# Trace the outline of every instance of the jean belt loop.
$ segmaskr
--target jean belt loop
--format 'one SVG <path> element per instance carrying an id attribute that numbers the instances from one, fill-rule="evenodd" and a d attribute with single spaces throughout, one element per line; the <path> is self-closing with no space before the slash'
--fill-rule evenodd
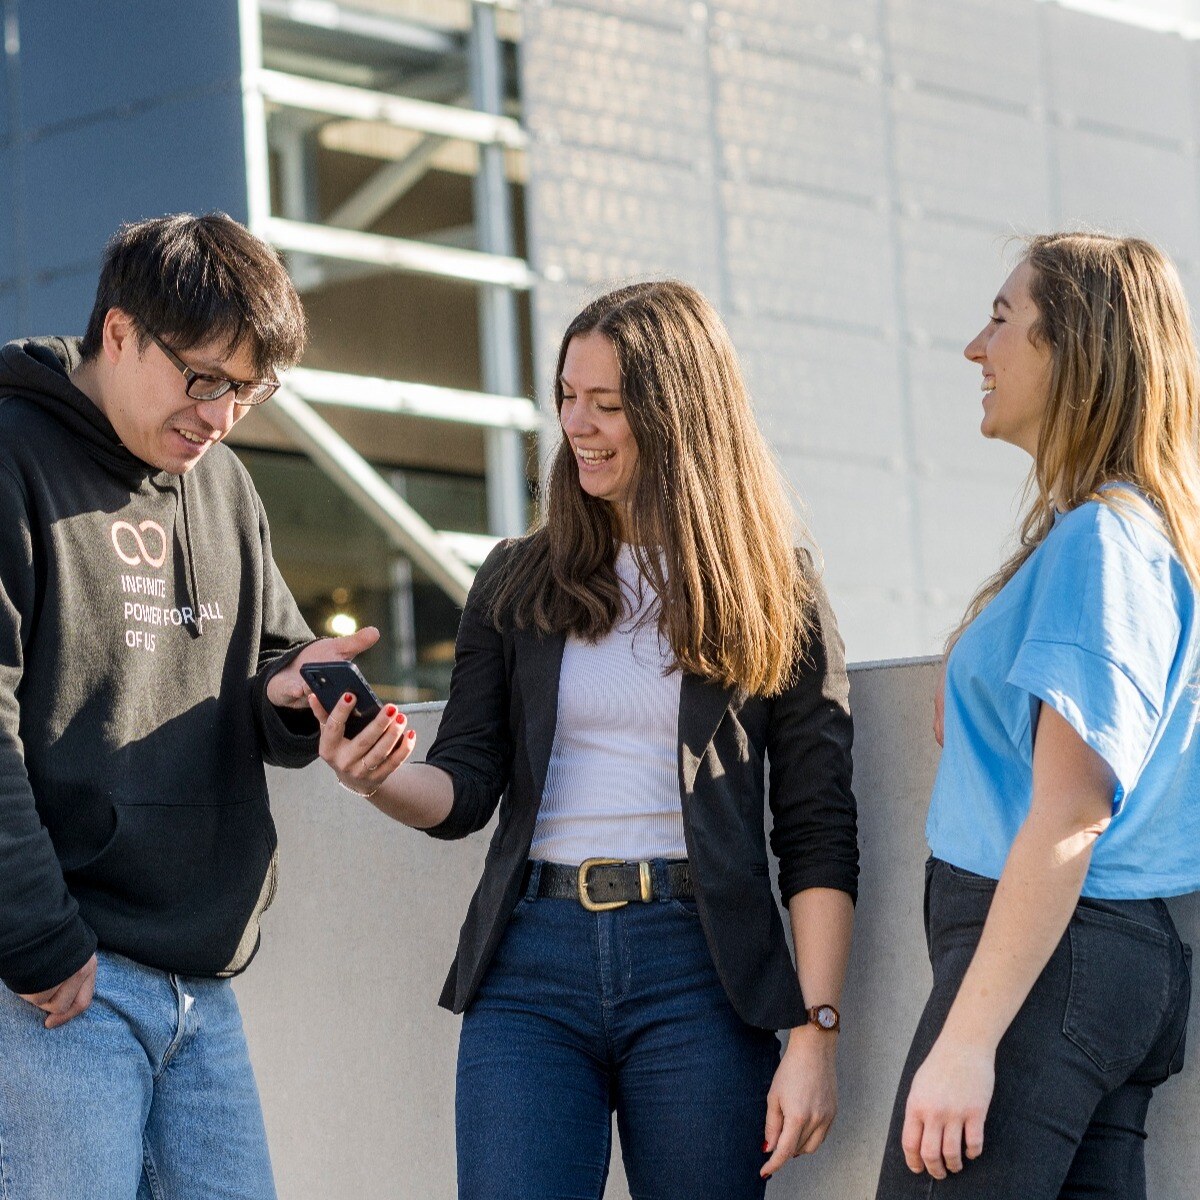
<path id="1" fill-rule="evenodd" d="M 670 893 L 670 883 L 668 865 L 665 859 L 658 858 L 651 860 L 651 868 L 653 884 L 654 899 L 658 900 L 668 897 Z"/>
<path id="2" fill-rule="evenodd" d="M 533 900 L 537 898 L 538 894 L 542 864 L 541 860 L 531 860 L 529 876 L 524 892 L 524 897 Z"/>

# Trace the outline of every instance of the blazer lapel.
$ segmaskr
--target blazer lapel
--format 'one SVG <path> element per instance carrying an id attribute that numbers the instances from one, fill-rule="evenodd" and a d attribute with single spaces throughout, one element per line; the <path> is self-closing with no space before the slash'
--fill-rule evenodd
<path id="1" fill-rule="evenodd" d="M 532 778 L 535 804 L 540 804 L 556 728 L 560 673 L 565 641 L 562 635 L 542 636 L 532 630 L 518 630 L 514 632 L 515 668 L 524 702 L 525 746 Z"/>
<path id="2" fill-rule="evenodd" d="M 728 708 L 733 695 L 733 690 L 694 675 L 684 674 L 681 683 L 679 723 L 679 774 L 682 797 L 692 795 L 700 763 Z"/>

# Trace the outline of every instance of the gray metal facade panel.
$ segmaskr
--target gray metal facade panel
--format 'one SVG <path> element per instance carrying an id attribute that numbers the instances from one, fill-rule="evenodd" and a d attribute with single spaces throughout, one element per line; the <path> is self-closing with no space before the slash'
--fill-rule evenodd
<path id="1" fill-rule="evenodd" d="M 16 252 L 16 226 L 15 207 L 16 193 L 13 175 L 14 147 L 0 144 L 0 285 L 15 279 L 18 272 Z"/>
<path id="2" fill-rule="evenodd" d="M 938 604 L 944 597 L 949 605 L 951 622 L 956 621 L 979 585 L 994 572 L 1015 546 L 1013 536 L 1018 514 L 1016 503 L 1029 459 L 1008 445 L 994 444 L 989 448 L 1016 467 L 1010 480 L 978 478 L 968 483 L 958 478 L 938 476 L 918 479 L 917 489 L 921 510 L 931 518 L 920 523 L 921 553 L 927 576 L 936 582 L 924 599 Z M 951 630 L 944 628 L 935 631 L 934 647 Z"/>
<path id="3" fill-rule="evenodd" d="M 94 266 L 88 269 L 33 281 L 26 290 L 23 300 L 23 328 L 18 331 L 20 336 L 39 336 L 52 334 L 71 335 L 82 335 L 95 298 L 97 278 L 97 271 Z"/>
<path id="4" fill-rule="evenodd" d="M 861 328 L 886 329 L 894 320 L 890 278 L 892 256 L 886 214 L 873 204 L 832 199 L 795 190 L 725 182 L 721 191 L 725 200 L 726 258 L 733 312 L 769 313 L 787 318 L 803 317 Z"/>
<path id="5" fill-rule="evenodd" d="M 1135 139 L 1071 127 L 1058 132 L 1057 156 L 1063 225 L 1097 227 L 1110 232 L 1145 236 L 1160 243 L 1169 253 L 1191 266 L 1200 262 L 1200 195 L 1197 188 L 1197 155 Z"/>
<path id="6" fill-rule="evenodd" d="M 26 217 L 28 270 L 35 274 L 86 265 L 94 269 L 106 238 L 123 222 L 181 210 L 202 211 L 219 207 L 242 221 L 246 219 L 246 193 L 243 155 L 241 91 L 168 102 L 130 115 L 71 126 L 30 143 L 26 149 Z"/>
<path id="7" fill-rule="evenodd" d="M 991 302 L 1007 274 L 1006 258 L 1012 261 L 1020 247 L 1006 247 L 1006 231 L 972 226 L 925 217 L 902 217 L 897 228 L 903 263 L 902 282 L 910 337 L 919 344 L 936 342 L 956 347 L 967 344 L 991 310 Z"/>
<path id="8" fill-rule="evenodd" d="M 697 7 L 695 0 L 655 0 L 651 6 L 644 0 L 535 0 L 534 4 L 527 4 L 524 9 L 526 19 L 538 20 L 538 8 L 554 7 L 562 10 L 570 9 L 607 16 L 631 18 L 640 24 L 680 29 L 694 21 Z"/>
<path id="9" fill-rule="evenodd" d="M 538 219 L 537 266 L 554 277 L 588 283 L 618 282 L 648 274 L 680 274 L 708 288 L 716 286 L 715 215 L 707 198 L 709 182 L 688 167 L 584 148 L 559 146 L 531 152 L 531 168 L 537 175 Z"/>
<path id="10" fill-rule="evenodd" d="M 716 127 L 722 145 L 724 170 L 731 178 L 844 192 L 867 198 L 879 196 L 885 189 L 880 173 L 884 156 L 883 118 L 877 86 L 858 73 L 717 43 L 712 50 L 712 62 L 717 83 Z"/>
<path id="11" fill-rule="evenodd" d="M 776 451 L 871 461 L 893 467 L 901 465 L 896 453 L 902 442 L 900 373 L 896 347 L 875 335 L 843 331 L 792 320 L 763 316 L 734 316 L 728 320 L 730 334 L 739 353 L 762 431 Z"/>
<path id="12" fill-rule="evenodd" d="M 18 326 L 18 304 L 15 286 L 7 285 L 0 288 L 0 346 L 21 335 Z"/>
<path id="13" fill-rule="evenodd" d="M 890 98 L 894 122 L 894 147 L 899 200 L 935 214 L 949 214 L 993 228 L 1029 231 L 1046 227 L 1049 217 L 1047 126 L 1042 118 L 915 89 L 893 91 Z"/>
<path id="14" fill-rule="evenodd" d="M 10 112 L 11 100 L 9 93 L 8 64 L 8 55 L 0 48 L 0 147 L 13 136 L 12 117 Z"/>
<path id="15" fill-rule="evenodd" d="M 526 121 L 534 135 L 545 142 L 602 148 L 660 162 L 691 164 L 710 124 L 704 43 L 696 36 L 694 22 L 681 30 L 570 7 L 548 6 L 528 10 L 531 42 L 526 45 L 524 69 L 527 92 Z"/>
<path id="16" fill-rule="evenodd" d="M 54 0 L 53 4 L 20 5 L 21 85 L 24 129 L 31 131 L 108 112 L 125 112 L 171 95 L 202 94 L 237 84 L 240 68 L 237 0 L 211 0 L 205 3 L 169 3 L 162 0 L 123 0 L 119 7 L 90 0 Z M 72 86 L 73 81 L 86 81 L 86 86 Z"/>
<path id="17" fill-rule="evenodd" d="M 1133 27 L 1050 4 L 1046 12 L 1052 103 L 1062 115 L 1159 139 L 1189 140 L 1195 136 L 1192 115 L 1191 48 L 1181 37 Z"/>
<path id="18" fill-rule="evenodd" d="M 823 455 L 779 454 L 779 460 L 808 511 L 802 513 L 825 556 L 825 570 L 832 589 L 871 589 L 883 586 L 911 595 L 916 585 L 909 501 L 900 472 L 880 465 L 833 460 Z M 884 647 L 867 647 L 860 642 L 855 648 L 856 657 L 873 657 L 886 652 Z"/>
<path id="19" fill-rule="evenodd" d="M 534 297 L 539 343 L 551 348 L 587 291 L 668 267 L 703 288 L 721 306 L 745 366 L 760 420 L 791 481 L 806 498 L 853 658 L 935 651 L 977 583 L 999 563 L 1027 462 L 1019 451 L 980 438 L 979 371 L 961 357 L 1019 249 L 1010 236 L 1082 221 L 1159 239 L 1177 258 L 1189 288 L 1200 288 L 1200 94 L 1200 46 L 1114 24 L 1078 48 L 1065 66 L 1062 30 L 1083 19 L 1035 0 L 715 0 L 654 22 L 629 5 L 619 6 L 623 42 L 600 22 L 587 41 L 592 76 L 630 78 L 643 101 L 646 142 L 627 131 L 596 149 L 605 111 L 603 89 L 577 89 L 550 70 L 526 70 L 525 101 L 548 138 L 534 142 L 528 198 L 534 257 L 553 277 Z M 542 39 L 581 25 L 547 19 L 552 1 L 530 7 L 524 56 L 531 65 L 569 61 Z M 1126 74 L 1088 114 L 1065 111 L 1084 85 L 1099 87 L 1121 67 Z M 1161 55 L 1164 92 L 1132 119 L 1109 109 L 1136 103 L 1155 82 Z M 695 78 L 684 86 L 663 46 L 678 46 Z M 695 111 L 680 114 L 673 99 L 683 85 Z M 1145 117 L 1161 103 L 1173 111 L 1160 121 Z M 553 139 L 564 128 L 587 146 Z M 644 52 L 636 69 L 617 60 Z"/>
<path id="20" fill-rule="evenodd" d="M 983 478 L 1015 487 L 1028 465 L 1028 458 L 1011 447 L 984 439 L 979 432 L 983 415 L 980 367 L 968 361 L 958 349 L 940 346 L 911 347 L 908 355 L 915 451 L 914 466 L 922 475 L 952 478 L 963 483 Z M 974 324 L 981 328 L 988 314 L 988 303 L 982 302 Z"/>
<path id="21" fill-rule="evenodd" d="M 893 71 L 927 85 L 1020 106 L 1040 103 L 1042 83 L 1037 17 L 1041 4 L 1034 0 L 906 0 L 885 0 L 887 15 L 886 35 Z"/>
<path id="22" fill-rule="evenodd" d="M 714 36 L 733 45 L 741 45 L 775 54 L 823 60 L 855 67 L 880 61 L 881 53 L 878 32 L 878 0 L 717 0 L 711 6 Z"/>

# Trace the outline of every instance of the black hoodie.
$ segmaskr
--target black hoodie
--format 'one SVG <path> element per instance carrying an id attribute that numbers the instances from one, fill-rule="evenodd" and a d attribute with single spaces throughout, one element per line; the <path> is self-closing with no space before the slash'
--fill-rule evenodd
<path id="1" fill-rule="evenodd" d="M 264 763 L 303 766 L 316 755 L 316 724 L 307 713 L 285 716 L 265 699 L 266 680 L 312 637 L 272 560 L 266 516 L 248 475 L 229 448 L 216 445 L 184 476 L 158 471 L 126 451 L 106 417 L 67 377 L 80 361 L 74 339 L 46 338 L 10 343 L 0 350 L 0 953 L 0 979 L 16 993 L 31 993 L 55 986 L 84 964 L 98 945 L 149 966 L 184 974 L 218 976 L 240 972 L 258 948 L 258 918 L 274 894 L 276 835 L 268 807 Z"/>

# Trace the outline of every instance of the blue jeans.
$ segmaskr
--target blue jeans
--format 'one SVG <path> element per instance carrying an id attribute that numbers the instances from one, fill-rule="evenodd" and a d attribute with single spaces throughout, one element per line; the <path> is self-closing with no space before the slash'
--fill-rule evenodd
<path id="1" fill-rule="evenodd" d="M 932 858 L 926 870 L 926 929 L 935 982 L 904 1067 L 888 1137 L 876 1200 L 952 1200 L 1144 1200 L 1146 1190 L 1144 1162 L 1145 1120 L 1153 1088 L 1181 1068 L 1190 996 L 1190 951 L 1181 942 L 1162 900 L 1081 900 L 1062 939 L 998 1047 L 994 1095 L 985 1121 L 983 1154 L 943 1181 L 907 1170 L 900 1142 L 910 1082 L 939 1034 L 977 946 L 996 883 Z"/>
<path id="2" fill-rule="evenodd" d="M 766 1096 L 781 1053 L 774 1033 L 748 1026 L 735 1014 L 721 986 L 692 900 L 666 899 L 593 914 L 571 899 L 532 899 L 537 885 L 536 870 L 462 1025 L 457 1076 L 456 1123 L 460 1200 L 600 1200 L 609 1167 L 611 1113 L 615 1108 L 626 1173 L 634 1200 L 761 1200 Z"/>
<path id="3" fill-rule="evenodd" d="M 121 956 L 100 951 L 94 1001 L 86 1011 L 54 1031 L 43 1028 L 44 1014 L 0 985 L 0 1200 L 271 1200 L 275 1195 L 261 1111 L 236 1001 L 228 980 L 183 978 L 143 967 Z"/>

